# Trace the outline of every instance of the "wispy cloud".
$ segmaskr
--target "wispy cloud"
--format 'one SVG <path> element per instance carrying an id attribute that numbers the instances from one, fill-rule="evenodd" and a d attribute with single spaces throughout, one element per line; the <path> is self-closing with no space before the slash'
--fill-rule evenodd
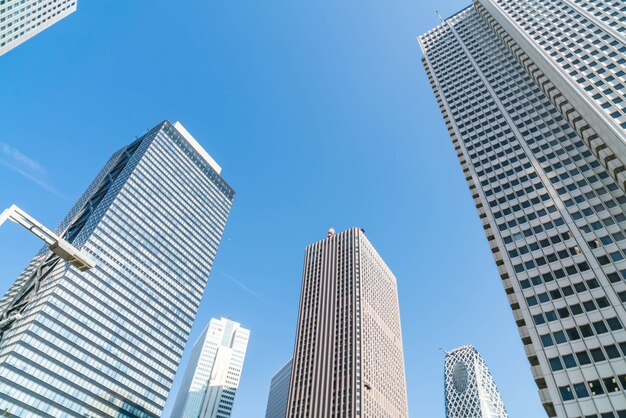
<path id="1" fill-rule="evenodd" d="M 48 183 L 45 177 L 46 172 L 43 166 L 38 162 L 29 157 L 18 150 L 5 143 L 0 143 L 0 164 L 13 171 L 47 191 L 66 200 L 66 197 Z"/>
<path id="2" fill-rule="evenodd" d="M 218 270 L 218 273 L 223 276 L 230 280 L 234 284 L 245 292 L 257 299 L 264 302 L 268 302 L 267 301 L 263 296 L 247 286 L 232 276 L 228 274 L 221 270 Z"/>

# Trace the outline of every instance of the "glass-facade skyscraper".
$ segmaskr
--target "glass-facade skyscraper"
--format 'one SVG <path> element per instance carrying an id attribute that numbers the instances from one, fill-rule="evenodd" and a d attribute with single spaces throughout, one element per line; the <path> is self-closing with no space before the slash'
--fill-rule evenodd
<path id="1" fill-rule="evenodd" d="M 272 377 L 266 410 L 265 418 L 285 418 L 286 414 L 289 391 L 289 386 L 292 367 L 292 360 L 290 360 Z"/>
<path id="2" fill-rule="evenodd" d="M 195 344 L 171 414 L 171 418 L 230 418 L 233 407 L 236 393 L 242 373 L 250 332 L 238 323 L 226 318 L 211 320 Z"/>
<path id="3" fill-rule="evenodd" d="M 446 19 L 418 39 L 424 53 L 423 63 L 451 137 L 496 262 L 544 408 L 550 417 L 626 417 L 626 310 L 626 245 L 625 146 L 626 40 L 624 36 L 625 7 L 622 0 L 475 0 L 471 6 Z"/>
<path id="4" fill-rule="evenodd" d="M 0 56 L 44 30 L 70 14 L 76 11 L 77 7 L 77 0 L 45 0 L 35 1 L 13 0 L 2 0 L 0 3 Z"/>
<path id="5" fill-rule="evenodd" d="M 19 416 L 116 417 L 159 417 L 167 398 L 218 248 L 235 193 L 220 175 L 221 169 L 181 124 L 164 121 L 133 142 L 114 153 L 62 222 L 57 233 L 96 261 L 96 267 L 83 273 L 64 262 L 45 248 L 38 253 L 0 301 L 0 410 Z"/>
<path id="6" fill-rule="evenodd" d="M 445 402 L 446 418 L 504 418 L 508 417 L 503 403 L 492 376 L 483 359 L 475 348 L 469 344 L 445 353 L 445 372 L 444 376 L 445 386 Z"/>
<path id="7" fill-rule="evenodd" d="M 327 238 L 306 247 L 299 313 L 286 417 L 291 418 L 335 417 L 348 418 L 407 418 L 408 414 L 402 336 L 396 278 L 360 228 L 352 228 L 338 234 L 331 230 Z"/>

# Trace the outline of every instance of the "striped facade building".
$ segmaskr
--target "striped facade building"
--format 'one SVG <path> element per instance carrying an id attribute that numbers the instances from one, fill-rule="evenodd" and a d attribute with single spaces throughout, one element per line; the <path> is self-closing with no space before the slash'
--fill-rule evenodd
<path id="1" fill-rule="evenodd" d="M 407 418 L 408 414 L 401 327 L 396 279 L 365 235 L 363 229 L 353 228 L 335 235 L 331 231 L 328 238 L 306 247 L 297 333 L 293 359 L 287 413 L 288 418 L 319 418 L 326 417 L 349 418 L 361 417 L 376 418 Z"/>

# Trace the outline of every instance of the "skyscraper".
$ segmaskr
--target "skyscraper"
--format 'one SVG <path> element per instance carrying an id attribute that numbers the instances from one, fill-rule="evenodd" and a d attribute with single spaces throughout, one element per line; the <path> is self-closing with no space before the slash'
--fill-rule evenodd
<path id="1" fill-rule="evenodd" d="M 171 415 L 172 418 L 228 418 L 231 414 L 243 367 L 250 331 L 240 326 L 240 324 L 229 319 L 221 318 L 211 320 L 195 344 Z"/>
<path id="2" fill-rule="evenodd" d="M 470 345 L 466 345 L 445 353 L 445 400 L 446 418 L 507 418 L 507 414 L 494 381 L 484 361 L 476 349 Z"/>
<path id="3" fill-rule="evenodd" d="M 43 0 L 38 2 L 19 0 L 4 0 L 0 2 L 0 56 L 72 13 L 77 10 L 77 0 Z"/>
<path id="4" fill-rule="evenodd" d="M 290 385 L 287 418 L 337 417 L 401 418 L 408 416 L 402 339 L 396 279 L 369 241 L 362 229 L 352 228 L 336 235 L 332 229 L 327 238 L 306 247 L 300 305 Z"/>
<path id="5" fill-rule="evenodd" d="M 547 0 L 478 0 L 418 38 L 424 53 L 423 62 L 477 208 L 522 339 L 543 406 L 550 417 L 626 417 L 626 338 L 625 325 L 626 277 L 626 197 L 624 193 L 626 174 L 624 115 L 625 72 L 624 5 L 622 1 Z"/>
<path id="6" fill-rule="evenodd" d="M 96 267 L 84 272 L 63 262 L 46 248 L 39 252 L 0 301 L 0 408 L 18 416 L 74 416 L 157 417 L 161 414 L 200 302 L 234 197 L 234 192 L 220 176 L 221 169 L 181 124 L 164 121 L 114 154 L 61 223 L 56 233 L 96 260 Z"/>
<path id="7" fill-rule="evenodd" d="M 272 377 L 266 410 L 265 418 L 285 418 L 287 409 L 287 405 L 289 393 L 289 388 L 292 366 L 292 360 L 290 360 Z"/>

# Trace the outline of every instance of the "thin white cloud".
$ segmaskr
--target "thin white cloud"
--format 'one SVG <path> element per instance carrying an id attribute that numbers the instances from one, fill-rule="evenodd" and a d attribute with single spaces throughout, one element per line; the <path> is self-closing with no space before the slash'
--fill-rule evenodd
<path id="1" fill-rule="evenodd" d="M 5 143 L 0 143 L 0 164 L 13 171 L 47 191 L 61 198 L 65 199 L 67 198 L 47 182 L 43 177 L 45 174 L 45 169 L 40 163 L 27 156 L 18 150 Z"/>
<path id="2" fill-rule="evenodd" d="M 42 165 L 36 161 L 30 158 L 16 149 L 5 143 L 0 143 L 3 155 L 19 164 L 24 165 L 32 171 L 40 173 L 46 173 Z"/>
<path id="3" fill-rule="evenodd" d="M 264 302 L 268 301 L 260 294 L 250 288 L 238 280 L 223 271 L 219 270 L 219 274 L 222 275 L 228 279 L 242 290 L 255 298 Z"/>

